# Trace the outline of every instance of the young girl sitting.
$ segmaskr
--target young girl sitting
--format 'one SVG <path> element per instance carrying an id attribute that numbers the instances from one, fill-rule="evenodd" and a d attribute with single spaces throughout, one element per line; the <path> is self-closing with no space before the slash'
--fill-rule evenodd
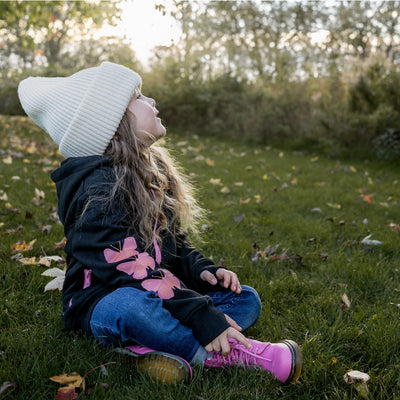
<path id="1" fill-rule="evenodd" d="M 18 91 L 21 104 L 28 115 L 51 136 L 66 159 L 51 176 L 56 184 L 59 203 L 59 217 L 64 226 L 67 243 L 65 248 L 68 266 L 63 289 L 63 320 L 66 327 L 83 331 L 105 345 L 122 345 L 123 351 L 135 357 L 139 368 L 162 382 L 189 381 L 192 376 L 191 365 L 202 364 L 206 367 L 238 366 L 250 368 L 257 367 L 269 371 L 283 383 L 295 382 L 299 377 L 302 361 L 300 348 L 294 341 L 286 340 L 275 344 L 248 339 L 242 333 L 258 320 L 261 308 L 259 296 L 253 288 L 240 284 L 236 274 L 215 264 L 190 245 L 186 230 L 195 231 L 202 210 L 193 198 L 192 189 L 165 150 L 156 143 L 166 132 L 158 115 L 154 100 L 141 94 L 141 78 L 137 73 L 121 65 L 105 62 L 101 66 L 85 69 L 65 78 L 30 77 L 20 83 Z"/>

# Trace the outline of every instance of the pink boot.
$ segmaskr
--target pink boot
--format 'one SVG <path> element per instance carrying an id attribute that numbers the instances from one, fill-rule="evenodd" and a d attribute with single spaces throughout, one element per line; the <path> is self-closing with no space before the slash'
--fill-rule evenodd
<path id="1" fill-rule="evenodd" d="M 190 364 L 185 360 L 180 357 L 164 352 L 156 351 L 149 348 L 138 345 L 129 346 L 115 350 L 122 354 L 127 354 L 133 356 L 136 360 L 136 365 L 139 371 L 148 375 L 153 379 L 163 383 L 168 383 L 188 382 L 192 380 L 193 373 Z"/>
<path id="2" fill-rule="evenodd" d="M 220 353 L 209 353 L 213 356 L 204 362 L 204 367 L 213 367 L 220 368 L 226 365 L 242 366 L 246 368 L 261 368 L 271 372 L 280 381 L 285 384 L 296 382 L 300 375 L 302 363 L 302 356 L 300 348 L 294 341 L 286 340 L 276 343 L 265 343 L 250 339 L 249 340 L 253 347 L 249 349 L 235 339 L 228 338 L 231 348 L 229 355 L 224 356 Z"/>

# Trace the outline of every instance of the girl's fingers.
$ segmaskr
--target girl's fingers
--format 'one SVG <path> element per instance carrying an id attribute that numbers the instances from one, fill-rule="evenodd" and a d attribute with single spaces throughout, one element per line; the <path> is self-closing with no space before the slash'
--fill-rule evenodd
<path id="1" fill-rule="evenodd" d="M 225 317 L 227 321 L 230 325 L 230 326 L 239 331 L 243 330 L 242 329 L 232 318 L 225 314 Z"/>
<path id="2" fill-rule="evenodd" d="M 200 274 L 200 278 L 205 281 L 213 285 L 215 285 L 217 284 L 217 280 L 214 275 L 210 272 L 206 270 L 205 270 Z"/>
<path id="3" fill-rule="evenodd" d="M 232 328 L 228 328 L 228 336 L 235 339 L 244 345 L 248 348 L 251 348 L 252 346 L 251 344 L 246 338 L 243 334 L 236 330 Z"/>
<path id="4" fill-rule="evenodd" d="M 230 348 L 229 341 L 228 343 L 227 337 L 226 337 L 221 340 L 221 354 L 225 356 L 229 354 L 231 349 Z"/>

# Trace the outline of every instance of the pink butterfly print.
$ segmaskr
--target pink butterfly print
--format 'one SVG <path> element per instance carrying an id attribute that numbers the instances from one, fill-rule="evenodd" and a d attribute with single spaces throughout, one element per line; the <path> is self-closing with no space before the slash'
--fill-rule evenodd
<path id="1" fill-rule="evenodd" d="M 166 300 L 174 297 L 173 288 L 180 288 L 180 281 L 170 272 L 164 269 L 160 269 L 162 276 L 159 278 L 146 279 L 141 283 L 142 287 L 149 291 L 153 291 L 157 293 L 160 298 Z"/>
<path id="2" fill-rule="evenodd" d="M 136 279 L 142 279 L 146 277 L 148 273 L 147 272 L 147 268 L 154 270 L 155 266 L 154 259 L 145 252 L 139 254 L 135 260 L 130 261 L 119 264 L 116 269 L 126 273 Z"/>
<path id="3" fill-rule="evenodd" d="M 108 263 L 112 263 L 124 260 L 138 255 L 140 253 L 136 250 L 137 246 L 136 241 L 134 237 L 127 237 L 124 241 L 122 249 L 117 249 L 115 250 L 108 248 L 104 250 L 104 257 Z"/>

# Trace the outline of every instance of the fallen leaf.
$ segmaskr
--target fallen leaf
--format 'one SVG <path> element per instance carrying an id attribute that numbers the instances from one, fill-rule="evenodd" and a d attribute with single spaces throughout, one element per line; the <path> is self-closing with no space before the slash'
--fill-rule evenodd
<path id="1" fill-rule="evenodd" d="M 206 164 L 209 166 L 214 166 L 215 162 L 212 160 L 208 158 L 206 160 Z"/>
<path id="2" fill-rule="evenodd" d="M 6 382 L 8 381 L 4 382 L 3 383 L 0 389 L 0 395 L 4 393 L 2 392 L 6 392 L 4 391 L 10 388 L 17 388 L 17 384 L 14 382 Z"/>
<path id="3" fill-rule="evenodd" d="M 215 179 L 211 178 L 209 182 L 213 185 L 215 186 L 219 186 L 223 184 L 221 184 L 221 179 L 217 178 L 219 179 Z"/>
<path id="4" fill-rule="evenodd" d="M 238 216 L 234 216 L 234 222 L 240 223 L 241 222 L 242 222 L 245 216 L 245 214 L 242 214 Z"/>
<path id="5" fill-rule="evenodd" d="M 328 206 L 332 208 L 339 209 L 341 209 L 341 205 L 337 203 L 327 203 Z"/>
<path id="6" fill-rule="evenodd" d="M 20 231 L 24 229 L 25 228 L 21 225 L 20 224 L 17 228 L 11 229 L 5 230 L 7 231 L 0 232 L 0 234 L 12 234 Z"/>
<path id="7" fill-rule="evenodd" d="M 390 227 L 393 231 L 398 233 L 399 235 L 400 233 L 400 226 L 396 224 L 392 223 L 389 224 Z"/>
<path id="8" fill-rule="evenodd" d="M 68 387 L 63 387 L 59 388 L 57 393 L 56 400 L 73 400 L 78 398 L 78 395 L 75 390 L 75 387 L 67 386 Z"/>
<path id="9" fill-rule="evenodd" d="M 54 277 L 56 278 L 50 281 L 50 282 L 45 285 L 44 291 L 54 290 L 59 289 L 57 290 L 62 291 L 64 282 L 65 280 L 65 271 L 55 267 L 53 268 L 48 269 L 41 274 L 43 276 L 47 276 Z"/>
<path id="10" fill-rule="evenodd" d="M 226 186 L 224 186 L 220 191 L 221 193 L 225 195 L 230 193 L 232 191 Z"/>
<path id="11" fill-rule="evenodd" d="M 35 189 L 35 197 L 30 201 L 36 206 L 37 206 L 41 205 L 45 197 L 45 195 L 43 191 L 36 188 Z"/>
<path id="12" fill-rule="evenodd" d="M 259 203 L 257 204 L 261 203 L 261 196 L 257 194 L 258 195 L 254 195 L 254 200 L 255 198 L 256 203 Z"/>
<path id="13" fill-rule="evenodd" d="M 41 232 L 48 234 L 50 233 L 52 229 L 52 225 L 46 225 L 44 226 L 43 226 L 41 230 L 43 231 Z"/>
<path id="14" fill-rule="evenodd" d="M 80 387 L 84 379 L 79 373 L 74 372 L 72 373 L 66 373 L 59 375 L 51 377 L 49 379 L 55 382 L 65 385 L 73 387 Z"/>
<path id="15" fill-rule="evenodd" d="M 18 214 L 19 212 L 19 210 L 11 205 L 8 201 L 5 205 L 5 206 L 7 210 L 8 211 L 12 213 Z"/>
<path id="16" fill-rule="evenodd" d="M 311 211 L 311 212 L 316 213 L 322 213 L 322 210 L 319 208 L 313 208 Z"/>
<path id="17" fill-rule="evenodd" d="M 56 250 L 60 250 L 64 248 L 66 244 L 67 240 L 65 237 L 59 242 L 55 243 L 55 245 L 54 249 Z"/>
<path id="18" fill-rule="evenodd" d="M 28 258 L 22 257 L 23 258 L 18 258 L 18 262 L 22 263 L 24 265 L 36 265 L 38 260 L 37 259 L 36 257 L 32 257 Z"/>
<path id="19" fill-rule="evenodd" d="M 357 173 L 357 171 L 355 167 L 351 165 L 349 167 L 350 171 L 354 172 L 352 173 Z"/>
<path id="20" fill-rule="evenodd" d="M 346 294 L 343 294 L 341 299 L 342 303 L 342 309 L 345 310 L 349 309 L 351 305 L 351 303 Z"/>
<path id="21" fill-rule="evenodd" d="M 369 381 L 370 377 L 368 374 L 355 370 L 348 370 L 344 376 L 345 383 L 352 384 L 357 391 L 360 396 L 365 399 L 369 399 L 370 395 L 368 387 L 366 383 L 367 382 Z"/>
<path id="22" fill-rule="evenodd" d="M 235 181 L 234 186 L 241 187 L 243 186 L 243 182 L 236 182 Z"/>
<path id="23" fill-rule="evenodd" d="M 24 242 L 26 241 L 18 242 L 16 243 L 11 246 L 11 250 L 14 252 L 24 252 L 32 250 L 33 246 L 33 245 L 36 241 L 36 239 L 35 239 L 28 243 Z"/>
<path id="24" fill-rule="evenodd" d="M 369 203 L 369 204 L 373 204 L 374 203 L 371 199 L 371 196 L 372 198 L 374 194 L 370 194 L 363 197 L 364 202 L 365 201 Z"/>
<path id="25" fill-rule="evenodd" d="M 51 266 L 52 262 L 59 263 L 65 263 L 65 259 L 59 256 L 44 256 L 46 257 L 41 257 L 39 261 L 38 260 L 38 265 L 49 267 Z M 46 275 L 49 276 L 54 276 L 52 275 Z"/>
<path id="26" fill-rule="evenodd" d="M 371 234 L 367 236 L 361 241 L 362 244 L 374 246 L 381 245 L 382 243 L 381 241 L 375 240 L 370 240 L 370 237 L 373 235 Z"/>
<path id="27" fill-rule="evenodd" d="M 315 162 L 318 161 L 319 157 L 317 156 L 310 159 L 311 162 Z"/>
<path id="28" fill-rule="evenodd" d="M 11 156 L 6 156 L 8 157 L 3 158 L 3 163 L 7 165 L 8 165 L 12 164 L 13 160 Z"/>
<path id="29" fill-rule="evenodd" d="M 7 193 L 4 192 L 0 197 L 0 200 L 4 201 L 8 201 L 8 198 Z"/>

